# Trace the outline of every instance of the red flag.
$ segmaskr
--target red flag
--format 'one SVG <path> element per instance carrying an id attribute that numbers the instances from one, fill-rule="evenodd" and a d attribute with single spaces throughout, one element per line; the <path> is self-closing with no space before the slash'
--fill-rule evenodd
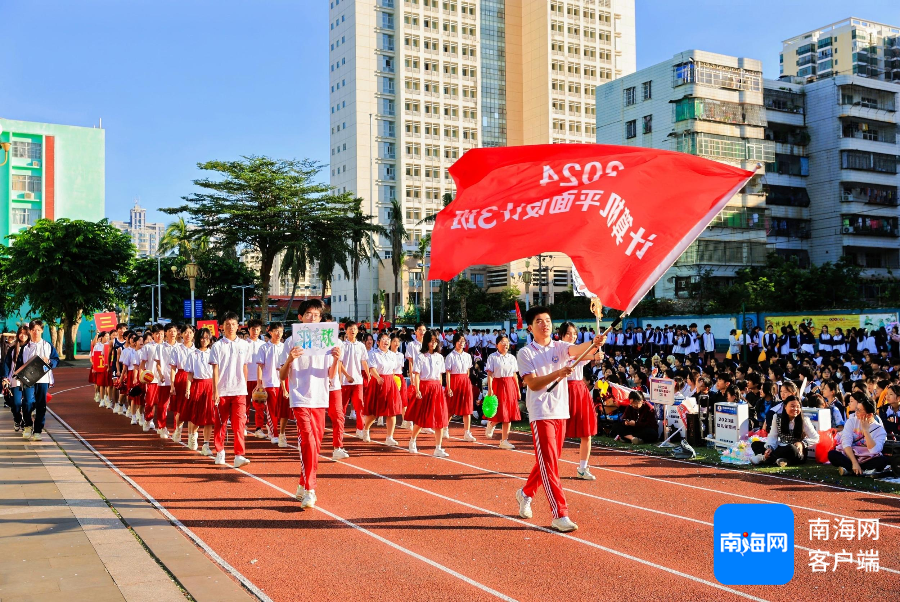
<path id="1" fill-rule="evenodd" d="M 567 253 L 588 288 L 599 296 L 605 305 L 630 311 L 754 173 L 687 154 L 648 148 L 582 144 L 545 145 L 471 149 L 449 169 L 458 187 L 456 199 L 438 214 L 432 236 L 431 279 L 449 280 L 471 264 L 499 265 L 527 256 L 549 252 Z"/>
<path id="2" fill-rule="evenodd" d="M 515 307 L 517 322 L 517 327 L 516 325 L 517 330 L 522 329 L 523 325 L 522 313 L 521 312 L 520 307 L 517 300 L 515 302 Z"/>
<path id="3" fill-rule="evenodd" d="M 379 331 L 383 329 L 384 327 L 384 316 L 385 315 L 381 314 L 379 316 L 379 320 L 377 326 L 377 330 Z"/>

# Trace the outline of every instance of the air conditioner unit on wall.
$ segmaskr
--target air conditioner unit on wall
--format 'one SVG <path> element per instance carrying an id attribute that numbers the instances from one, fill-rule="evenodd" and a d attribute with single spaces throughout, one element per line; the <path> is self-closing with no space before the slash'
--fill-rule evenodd
<path id="1" fill-rule="evenodd" d="M 853 227 L 843 227 L 842 229 L 842 233 L 845 234 L 849 234 L 854 232 L 854 231 Z"/>
<path id="2" fill-rule="evenodd" d="M 23 195 L 23 199 L 28 200 L 33 200 L 34 198 L 34 193 L 32 192 L 25 192 Z"/>

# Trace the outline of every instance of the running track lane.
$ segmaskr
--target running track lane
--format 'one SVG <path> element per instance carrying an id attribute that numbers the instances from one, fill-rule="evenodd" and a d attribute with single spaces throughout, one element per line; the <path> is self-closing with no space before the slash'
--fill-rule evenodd
<path id="1" fill-rule="evenodd" d="M 600 462 L 609 467 L 614 459 L 622 466 L 599 472 L 594 484 L 564 478 L 564 486 L 593 496 L 568 494 L 573 519 L 583 527 L 572 539 L 538 531 L 513 518 L 501 518 L 488 514 L 514 515 L 515 505 L 510 498 L 533 461 L 530 453 L 505 452 L 482 445 L 450 442 L 451 462 L 411 456 L 403 451 L 352 440 L 347 446 L 353 457 L 344 465 L 322 462 L 319 492 L 322 506 L 365 527 L 520 600 L 559 594 L 559 581 L 570 596 L 583 592 L 589 599 L 606 590 L 624 598 L 660 599 L 686 591 L 689 599 L 733 599 L 728 593 L 603 552 L 602 546 L 695 574 L 713 583 L 711 563 L 711 515 L 718 503 L 744 501 L 712 491 L 690 489 L 673 484 L 672 478 L 695 482 L 698 466 L 604 452 Z M 229 546 L 251 527 L 277 540 L 288 536 L 314 540 L 316 530 L 334 531 L 334 523 L 309 530 L 309 520 L 297 520 L 296 505 L 265 484 L 260 492 L 234 471 L 221 468 L 127 425 L 125 419 L 95 407 L 86 388 L 54 399 L 53 408 L 209 544 L 276 599 L 285 599 L 257 576 L 259 565 L 271 566 L 260 551 L 251 571 Z M 781 588 L 739 588 L 763 599 L 811 599 L 812 586 L 862 588 L 875 594 L 896 585 L 896 574 L 862 575 L 844 565 L 826 577 L 808 574 L 807 552 L 798 553 L 795 583 Z M 256 440 L 249 447 L 253 463 L 246 469 L 289 492 L 295 488 L 296 455 Z M 782 490 L 785 485 L 815 494 L 817 487 L 783 482 L 753 494 L 773 502 L 778 495 L 795 496 Z M 896 554 L 896 534 L 885 528 L 877 547 L 886 566 Z M 868 495 L 831 490 L 828 496 L 844 496 L 833 501 L 855 510 L 866 503 L 851 496 Z M 329 557 L 333 564 L 357 563 L 361 555 L 342 546 L 341 555 Z M 549 523 L 544 497 L 535 500 L 535 526 Z M 798 513 L 797 544 L 807 543 L 805 519 Z M 659 470 L 664 470 L 651 481 L 622 473 Z M 238 533 L 230 535 L 203 532 L 210 522 Z M 323 579 L 319 591 L 337 594 L 335 580 Z M 329 535 L 324 542 L 311 542 L 312 549 L 329 549 L 335 538 Z M 691 520 L 664 517 L 659 509 L 695 517 Z M 719 479 L 705 478 L 702 487 L 722 489 Z M 261 538 L 256 534 L 240 540 L 244 552 L 248 543 Z M 635 501 L 657 513 L 622 505 Z M 242 515 L 249 510 L 261 515 L 248 521 Z M 666 594 L 653 588 L 655 583 L 672 589 Z M 427 436 L 422 436 L 419 448 L 429 449 Z M 193 499 L 217 501 L 208 505 L 192 503 Z M 874 505 L 883 511 L 884 498 L 878 498 Z M 387 545 L 375 553 L 386 559 Z M 725 479 L 735 477 L 734 471 L 722 471 Z M 565 458 L 575 459 L 575 451 L 567 449 Z M 575 468 L 563 463 L 563 475 Z M 209 515 L 223 510 L 228 518 Z M 276 512 L 276 521 L 261 514 Z M 296 557 L 283 557 L 289 567 Z M 60 370 L 61 389 L 67 384 Z M 178 487 L 184 481 L 198 486 Z M 497 470 L 511 477 L 484 471 Z M 328 494 L 340 489 L 342 496 Z"/>

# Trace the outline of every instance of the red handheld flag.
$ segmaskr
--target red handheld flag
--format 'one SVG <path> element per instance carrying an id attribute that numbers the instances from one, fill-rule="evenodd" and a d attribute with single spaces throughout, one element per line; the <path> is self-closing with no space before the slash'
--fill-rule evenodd
<path id="1" fill-rule="evenodd" d="M 438 214 L 432 238 L 431 279 L 448 280 L 475 263 L 497 265 L 539 253 L 560 252 L 569 255 L 588 289 L 598 295 L 605 305 L 630 312 L 645 294 L 688 247 L 754 172 L 686 154 L 649 148 L 577 144 L 553 145 L 471 149 L 449 169 L 458 187 L 456 199 Z"/>
<path id="2" fill-rule="evenodd" d="M 517 322 L 517 327 L 516 325 L 517 330 L 522 329 L 523 325 L 523 320 L 522 315 L 518 301 L 517 299 L 515 302 L 515 307 Z"/>
<path id="3" fill-rule="evenodd" d="M 117 316 L 115 312 L 104 312 L 100 313 L 95 313 L 93 316 L 97 332 L 105 332 L 115 330 L 117 323 Z"/>

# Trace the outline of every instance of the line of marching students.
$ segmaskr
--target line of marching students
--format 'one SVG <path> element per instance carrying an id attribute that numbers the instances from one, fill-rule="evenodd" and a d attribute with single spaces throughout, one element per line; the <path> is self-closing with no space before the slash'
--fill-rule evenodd
<path id="1" fill-rule="evenodd" d="M 215 458 L 215 464 L 224 465 L 229 424 L 233 440 L 235 469 L 251 463 L 245 455 L 245 435 L 266 438 L 279 447 L 288 447 L 286 434 L 289 420 L 295 421 L 301 470 L 296 495 L 303 508 L 315 507 L 318 461 L 325 436 L 326 413 L 332 424 L 332 460 L 339 461 L 350 457 L 343 444 L 346 417 L 355 418 L 355 436 L 365 442 L 372 442 L 372 426 L 384 424 L 386 446 L 400 446 L 394 436 L 398 427 L 409 430 L 408 452 L 417 453 L 420 434 L 433 437 L 435 458 L 450 457 L 442 442 L 449 437 L 449 416 L 462 417 L 464 442 L 477 442 L 471 430 L 475 396 L 470 378 L 473 362 L 463 333 L 453 335 L 449 353 L 442 354 L 443 336 L 419 323 L 401 354 L 399 336 L 384 331 L 358 342 L 359 326 L 352 321 L 345 324 L 343 341 L 324 355 L 306 354 L 287 337 L 280 322 L 271 322 L 263 338 L 261 321 L 248 321 L 246 338 L 238 337 L 238 315 L 229 312 L 223 316 L 222 337 L 215 341 L 208 329 L 195 330 L 192 326 L 154 325 L 143 333 L 129 331 L 126 324 L 119 324 L 114 332 L 98 334 L 94 353 L 104 357 L 90 372 L 97 404 L 129 419 L 134 426 L 180 443 L 186 433 L 188 449 Z M 510 424 L 521 419 L 519 404 L 522 385 L 533 436 L 535 464 L 523 488 L 515 494 L 521 517 L 532 518 L 531 502 L 539 487 L 544 487 L 553 516 L 552 526 L 564 533 L 578 528 L 569 517 L 558 469 L 564 437 L 575 437 L 583 440 L 576 479 L 595 480 L 588 467 L 590 437 L 598 432 L 593 403 L 583 379 L 577 377 L 573 359 L 587 352 L 581 365 L 602 357 L 603 337 L 581 337 L 572 323 L 564 322 L 555 341 L 549 309 L 534 306 L 525 315 L 532 332 L 531 342 L 514 356 L 508 336 L 496 333 L 492 352 L 485 362 L 488 394 L 497 396 L 497 412 L 484 427 L 487 439 L 501 430 L 500 449 L 516 449 L 509 440 Z M 320 300 L 307 300 L 298 308 L 302 322 L 320 322 L 326 317 Z M 246 424 L 250 406 L 254 409 L 254 424 Z M 557 379 L 567 382 L 548 391 Z M 407 367 L 410 385 L 402 376 Z"/>

